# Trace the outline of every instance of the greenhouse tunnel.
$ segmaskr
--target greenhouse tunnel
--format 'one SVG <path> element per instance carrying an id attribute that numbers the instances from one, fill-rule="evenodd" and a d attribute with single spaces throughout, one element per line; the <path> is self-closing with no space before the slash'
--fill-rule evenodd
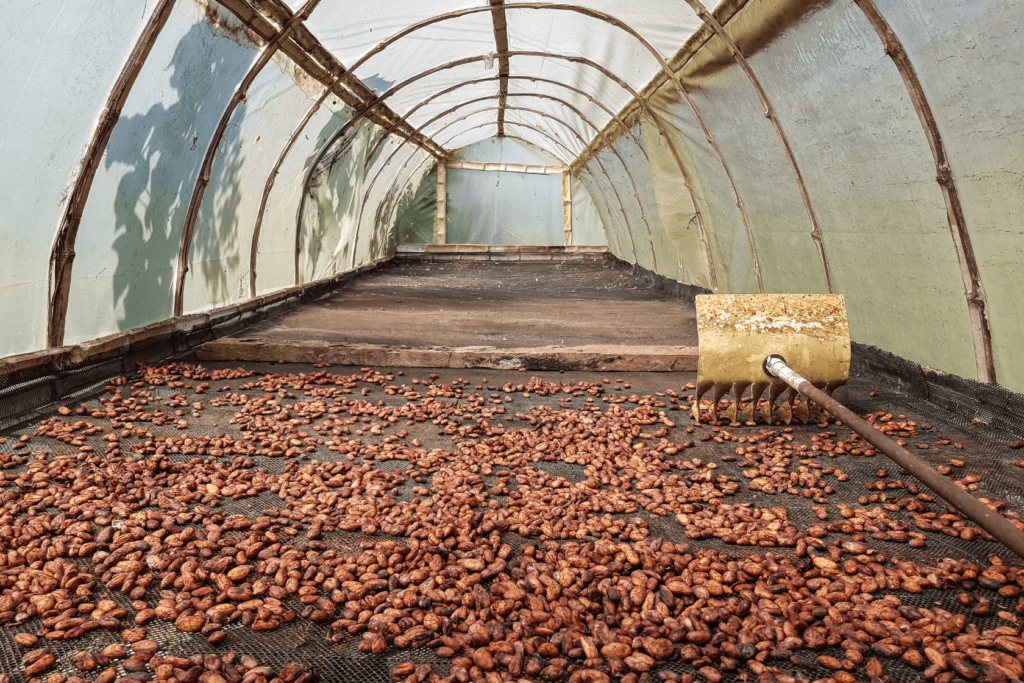
<path id="1" fill-rule="evenodd" d="M 364 681 L 555 681 L 829 683 L 1017 683 L 1024 678 L 1024 571 L 1013 554 L 915 478 L 876 451 L 806 398 L 772 393 L 763 424 L 754 424 L 760 394 L 736 399 L 726 420 L 697 393 L 698 295 L 842 295 L 852 346 L 849 384 L 834 395 L 1021 531 L 1024 523 L 1024 286 L 1024 11 L 1010 0 L 667 0 L 356 2 L 349 0 L 39 0 L 9 8 L 3 44 L 0 229 L 0 468 L 0 683 Z M 125 642 L 122 658 L 98 653 Z M 772 416 L 777 397 L 792 414 Z"/>

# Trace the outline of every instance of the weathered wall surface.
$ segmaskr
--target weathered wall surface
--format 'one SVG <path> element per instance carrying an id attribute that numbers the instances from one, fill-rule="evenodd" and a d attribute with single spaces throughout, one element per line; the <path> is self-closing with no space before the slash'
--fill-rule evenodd
<path id="1" fill-rule="evenodd" d="M 247 92 L 246 100 L 237 107 L 226 129 L 214 160 L 210 183 L 205 192 L 195 228 L 185 289 L 184 312 L 189 313 L 244 301 L 249 298 L 250 251 L 257 215 L 267 178 L 294 128 L 322 92 L 322 87 L 311 88 L 308 93 L 296 86 L 296 70 L 291 60 L 280 56 L 263 69 Z M 284 227 L 264 223 L 263 235 Z M 292 265 L 290 261 L 274 264 L 279 268 Z M 275 268 L 268 263 L 267 270 Z"/>
<path id="2" fill-rule="evenodd" d="M 324 106 L 316 112 L 307 124 L 305 133 L 299 136 L 290 152 L 284 159 L 267 201 L 258 247 L 257 264 L 257 294 L 261 295 L 294 285 L 294 260 L 298 209 L 303 190 L 305 180 L 318 154 L 331 139 L 350 119 L 352 113 L 346 109 L 337 110 Z"/>
<path id="3" fill-rule="evenodd" d="M 574 177 L 571 182 L 573 244 L 583 245 L 606 246 L 609 241 L 593 198 L 581 180 Z"/>
<path id="4" fill-rule="evenodd" d="M 447 242 L 470 244 L 553 244 L 563 244 L 561 186 L 560 176 L 533 175 L 518 173 L 481 171 L 451 168 L 447 170 Z M 458 160 L 536 165 L 561 165 L 561 161 L 554 156 L 528 143 L 512 138 L 494 138 L 463 147 L 452 158 Z"/>
<path id="5" fill-rule="evenodd" d="M 1019 4 L 1005 0 L 899 1 L 879 0 L 878 6 L 906 48 L 931 103 L 957 185 L 988 300 L 998 382 L 1016 391 L 1024 391 L 1024 299 L 1020 282 L 1024 252 L 1024 108 L 1024 61 L 1021 37 L 1024 20 Z M 957 373 L 971 378 L 973 373 Z"/>
<path id="6" fill-rule="evenodd" d="M 564 244 L 561 176 L 460 169 L 450 168 L 447 172 L 447 242 L 478 244 L 535 244 L 558 245 Z M 545 166 L 563 166 L 562 160 L 526 141 L 511 137 L 494 137 L 459 149 L 452 156 L 453 160 Z M 607 243 L 602 223 L 594 208 L 590 193 L 582 183 L 574 182 L 572 191 L 574 240 L 576 244 L 603 245 Z"/>

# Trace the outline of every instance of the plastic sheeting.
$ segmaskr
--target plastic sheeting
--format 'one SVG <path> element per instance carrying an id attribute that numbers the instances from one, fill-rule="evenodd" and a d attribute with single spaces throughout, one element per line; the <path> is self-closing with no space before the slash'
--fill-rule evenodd
<path id="1" fill-rule="evenodd" d="M 448 209 L 446 234 L 448 243 L 469 244 L 532 244 L 563 245 L 562 184 L 560 175 L 535 175 L 519 173 L 448 169 L 447 174 Z M 461 149 L 455 157 L 470 161 L 508 163 L 531 165 L 559 165 L 559 160 L 536 147 L 508 138 L 483 141 Z"/>
<path id="2" fill-rule="evenodd" d="M 48 261 L 56 227 L 60 221 L 66 197 L 77 175 L 81 156 L 85 153 L 103 103 L 133 45 L 150 16 L 141 6 L 127 16 L 118 4 L 89 0 L 69 4 L 61 0 L 43 0 L 7 8 L 8 18 L 1 30 L 0 55 L 6 67 L 0 75 L 4 95 L 0 100 L 0 119 L 6 123 L 0 137 L 0 176 L 4 188 L 0 200 L 0 319 L 11 322 L 0 336 L 0 356 L 45 348 Z M 115 303 L 109 293 L 97 302 L 96 311 L 110 312 Z M 107 233 L 103 246 L 109 250 L 114 236 Z M 86 335 L 97 336 L 103 328 L 91 328 Z"/>
<path id="3" fill-rule="evenodd" d="M 230 98 L 259 53 L 255 44 L 208 23 L 201 8 L 191 2 L 179 2 L 159 35 L 115 126 L 86 204 L 77 241 L 66 337 L 71 343 L 164 320 L 172 316 L 176 267 L 182 230 L 203 157 Z"/>
<path id="4" fill-rule="evenodd" d="M 299 40 L 328 75 L 278 54 L 267 60 L 228 119 L 226 109 L 269 41 L 215 0 L 163 0 L 151 3 L 40 0 L 10 9 L 5 30 L 0 171 L 6 191 L 0 199 L 0 311 L 10 323 L 0 335 L 0 356 L 42 350 L 61 284 L 49 281 L 53 243 L 73 189 L 85 191 L 79 228 L 57 261 L 72 261 L 66 330 L 54 343 L 72 343 L 165 320 L 174 314 L 177 278 L 186 267 L 181 305 L 186 314 L 249 300 L 254 247 L 257 296 L 328 276 L 389 254 L 396 243 L 433 240 L 436 157 L 481 142 L 473 151 L 535 147 L 561 164 L 573 164 L 573 240 L 607 244 L 616 255 L 670 277 L 723 292 L 757 292 L 757 269 L 766 292 L 821 292 L 827 287 L 809 213 L 816 216 L 834 290 L 845 294 L 854 337 L 947 372 L 976 378 L 988 329 L 999 382 L 1024 390 L 1024 310 L 1016 273 L 1024 254 L 1022 226 L 1024 100 L 1015 84 L 1024 78 L 1020 49 L 1021 13 L 1004 0 L 873 0 L 877 13 L 906 47 L 906 61 L 892 61 L 859 0 L 738 0 L 718 7 L 717 16 L 749 62 L 757 87 L 736 62 L 729 44 L 706 28 L 688 45 L 701 23 L 687 2 L 594 0 L 573 5 L 614 19 L 553 7 L 489 7 L 482 2 L 380 3 L 322 0 L 302 25 L 374 94 L 351 109 L 333 97 L 311 111 L 336 65 Z M 513 215 L 522 240 L 560 243 L 558 177 L 502 178 L 453 170 L 449 179 L 449 217 Z M 145 54 L 108 142 L 101 141 L 95 178 L 77 175 L 118 76 L 133 73 L 129 59 L 156 6 L 172 8 Z M 243 16 L 266 13 L 261 30 L 272 36 L 283 24 L 279 3 L 230 0 Z M 659 61 L 630 31 L 638 33 L 675 67 L 698 113 L 662 75 Z M 355 110 L 388 93 L 386 110 L 361 120 L 335 141 Z M 970 318 L 983 303 L 965 296 L 964 272 L 972 269 L 985 289 L 985 316 Z M 198 209 L 190 246 L 182 237 L 194 197 Z M 396 134 L 419 129 L 434 142 L 423 147 Z M 951 227 L 947 207 L 952 192 L 964 210 Z M 512 194 L 545 208 L 526 218 Z M 948 165 L 937 168 L 931 146 L 943 143 Z M 495 241 L 494 234 L 467 229 L 462 238 Z M 214 150 L 208 183 L 200 175 L 208 150 Z M 380 123 L 394 116 L 407 118 L 408 129 Z M 430 23 L 384 46 L 384 42 L 420 22 Z M 922 105 L 934 116 L 934 128 L 922 127 Z M 974 248 L 960 248 L 961 230 Z M 761 86 L 774 119 L 766 118 Z M 213 139 L 222 117 L 228 127 Z"/>

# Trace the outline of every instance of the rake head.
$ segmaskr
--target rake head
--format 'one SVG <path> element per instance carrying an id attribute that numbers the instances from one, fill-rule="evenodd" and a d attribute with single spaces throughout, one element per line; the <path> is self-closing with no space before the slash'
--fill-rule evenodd
<path id="1" fill-rule="evenodd" d="M 796 392 L 765 371 L 764 360 L 771 354 L 782 356 L 788 365 L 814 385 L 829 394 L 849 380 L 850 344 L 844 297 L 837 294 L 769 294 L 765 295 L 708 295 L 696 297 L 699 356 L 697 385 L 692 414 L 695 421 L 700 421 L 702 398 L 710 392 L 710 401 L 703 401 L 712 421 L 718 421 L 720 403 L 725 400 L 724 416 L 731 422 L 755 424 L 757 418 L 771 424 L 773 410 L 783 423 L 788 424 L 794 419 L 803 423 L 827 419 L 827 414 L 819 407 L 804 400 L 796 400 Z"/>

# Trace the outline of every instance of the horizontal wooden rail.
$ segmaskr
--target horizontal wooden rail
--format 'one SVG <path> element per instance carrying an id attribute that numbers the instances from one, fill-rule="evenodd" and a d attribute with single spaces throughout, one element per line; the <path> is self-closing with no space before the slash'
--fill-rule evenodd
<path id="1" fill-rule="evenodd" d="M 446 164 L 448 169 L 519 173 L 545 175 L 560 175 L 565 172 L 567 167 L 562 166 L 529 165 L 509 163 L 464 161 L 458 160 L 449 160 Z"/>

